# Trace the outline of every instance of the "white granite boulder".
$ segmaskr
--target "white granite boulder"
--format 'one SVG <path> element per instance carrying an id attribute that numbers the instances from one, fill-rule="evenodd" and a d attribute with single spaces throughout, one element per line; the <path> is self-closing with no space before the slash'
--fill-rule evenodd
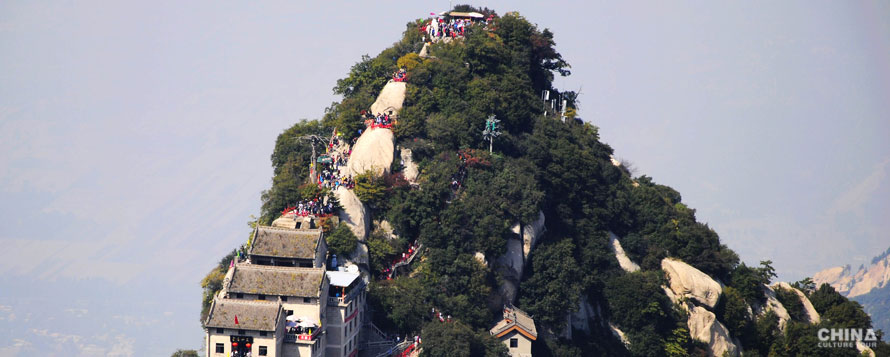
<path id="1" fill-rule="evenodd" d="M 762 288 L 766 301 L 763 305 L 755 305 L 754 309 L 757 315 L 760 316 L 772 310 L 778 316 L 778 325 L 780 330 L 783 332 L 787 321 L 791 319 L 789 314 L 782 304 L 777 300 L 775 291 L 769 286 L 764 285 Z"/>
<path id="2" fill-rule="evenodd" d="M 383 87 L 376 100 L 370 107 L 371 111 L 374 115 L 388 113 L 392 111 L 394 115 L 398 115 L 398 113 L 401 109 L 405 99 L 407 86 L 405 82 L 396 82 L 391 80 Z"/>
<path id="3" fill-rule="evenodd" d="M 404 148 L 400 150 L 400 155 L 403 165 L 403 169 L 402 171 L 403 175 L 408 182 L 412 184 L 416 183 L 416 181 L 419 175 L 419 170 L 417 165 L 413 161 L 412 157 L 412 153 L 410 149 Z"/>
<path id="4" fill-rule="evenodd" d="M 778 287 L 787 290 L 793 291 L 798 297 L 803 305 L 806 321 L 811 324 L 816 324 L 820 322 L 820 316 L 810 301 L 803 292 L 793 287 L 786 282 L 779 282 L 772 285 L 773 289 Z"/>
<path id="5" fill-rule="evenodd" d="M 521 230 L 523 243 L 523 258 L 527 259 L 530 253 L 545 230 L 545 217 L 542 211 L 539 211 L 538 216 L 535 221 L 528 224 L 523 225 Z"/>
<path id="6" fill-rule="evenodd" d="M 370 219 L 368 211 L 356 195 L 352 191 L 341 186 L 334 192 L 342 208 L 338 213 L 339 218 L 341 223 L 346 224 L 360 241 L 365 241 L 370 227 Z"/>
<path id="7" fill-rule="evenodd" d="M 691 309 L 687 323 L 691 337 L 707 344 L 710 356 L 725 356 L 723 355 L 735 356 L 739 356 L 739 350 L 733 341 L 728 330 L 723 324 L 716 320 L 716 316 L 711 312 L 701 306 L 696 306 Z"/>
<path id="8" fill-rule="evenodd" d="M 372 128 L 364 131 L 355 144 L 351 155 L 347 164 L 347 175 L 354 176 L 370 171 L 377 175 L 382 175 L 389 172 L 394 158 L 394 137 L 391 130 L 384 128 Z"/>
<path id="9" fill-rule="evenodd" d="M 610 231 L 608 233 L 612 249 L 619 263 L 619 265 L 624 271 L 629 272 L 634 272 L 640 270 L 640 267 L 629 258 L 626 254 L 618 239 L 617 235 Z"/>
<path id="10" fill-rule="evenodd" d="M 714 308 L 719 300 L 722 290 L 722 285 L 706 274 L 686 263 L 672 258 L 664 258 L 661 263 L 662 270 L 667 273 L 669 281 L 669 287 L 677 297 L 685 297 L 695 301 L 700 304 L 706 306 L 710 309 Z"/>

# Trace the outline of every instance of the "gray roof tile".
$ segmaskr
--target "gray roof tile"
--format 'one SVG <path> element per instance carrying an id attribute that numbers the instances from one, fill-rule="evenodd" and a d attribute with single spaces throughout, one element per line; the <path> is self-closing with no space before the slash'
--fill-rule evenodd
<path id="1" fill-rule="evenodd" d="M 223 328 L 247 330 L 268 331 L 275 331 L 279 322 L 281 306 L 279 302 L 268 302 L 252 301 L 229 299 L 216 299 L 205 322 L 205 327 L 212 328 Z M 234 323 L 237 315 L 238 324 Z"/>
<path id="2" fill-rule="evenodd" d="M 318 297 L 320 293 L 320 287 L 325 276 L 325 268 L 310 268 L 280 267 L 249 264 L 236 264 L 232 277 L 226 287 L 226 291 L 232 293 L 241 293 L 288 296 Z"/>

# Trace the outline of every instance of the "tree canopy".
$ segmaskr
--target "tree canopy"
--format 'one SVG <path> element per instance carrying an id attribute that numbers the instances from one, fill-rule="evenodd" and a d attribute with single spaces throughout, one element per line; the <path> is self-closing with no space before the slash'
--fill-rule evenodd
<path id="1" fill-rule="evenodd" d="M 406 98 L 393 128 L 396 148 L 410 149 L 421 174 L 415 186 L 406 184 L 395 161 L 390 173 L 356 175 L 354 191 L 376 222 L 389 222 L 393 234 L 376 231 L 368 237 L 370 284 L 368 288 L 374 323 L 390 333 L 405 335 L 424 334 L 424 356 L 503 356 L 507 350 L 487 333 L 499 318 L 505 282 L 518 283 L 515 304 L 532 315 L 542 336 L 534 345 L 536 355 L 610 355 L 683 356 L 704 354 L 704 346 L 690 338 L 686 318 L 662 292 L 666 281 L 659 264 L 664 257 L 676 257 L 726 284 L 723 297 L 713 312 L 751 354 L 789 355 L 813 352 L 801 345 L 810 341 L 812 326 L 793 320 L 783 336 L 774 312 L 755 317 L 748 310 L 764 301 L 763 289 L 776 275 L 769 260 L 750 267 L 725 245 L 711 227 L 697 220 L 696 211 L 685 204 L 679 192 L 646 176 L 635 177 L 629 167 L 612 164 L 613 149 L 600 139 L 598 126 L 583 120 L 577 92 L 554 88 L 554 77 L 571 75 L 569 64 L 557 50 L 553 32 L 531 23 L 517 13 L 507 13 L 487 25 L 469 26 L 462 39 L 428 44 L 429 58 L 415 54 L 424 46 L 423 20 L 409 21 L 401 39 L 375 56 L 364 55 L 333 88 L 343 98 L 327 107 L 322 119 L 301 121 L 279 134 L 271 158 L 274 175 L 270 189 L 262 193 L 261 224 L 268 224 L 295 201 L 326 194 L 308 180 L 313 142 L 307 135 L 326 137 L 337 131 L 347 143 L 363 131 L 362 112 L 368 109 L 393 72 L 402 67 L 408 70 Z M 860 307 L 824 285 L 805 289 L 828 326 L 854 326 L 871 323 Z M 498 260 L 507 252 L 507 243 L 517 237 L 512 228 L 534 222 L 543 213 L 546 224 L 535 248 L 521 258 L 524 267 L 521 277 L 508 277 Z M 422 243 L 425 251 L 394 279 L 380 278 L 393 261 L 414 241 Z M 326 237 L 331 252 L 340 255 L 354 252 L 358 239 L 342 224 Z M 619 236 L 627 255 L 643 269 L 629 274 L 620 269 L 609 240 L 610 231 Z M 585 332 L 567 328 L 567 316 L 586 304 L 598 310 Z M 562 120 L 542 103 L 541 92 L 554 93 L 567 100 L 570 120 Z M 495 114 L 503 134 L 495 142 L 492 154 L 482 136 L 486 118 Z M 205 306 L 224 276 L 226 266 L 220 265 L 203 281 Z M 629 349 L 613 337 L 608 323 L 619 325 L 631 342 Z M 779 295 L 797 321 L 803 312 L 786 293 Z M 429 313 L 434 308 L 453 317 L 453 322 L 442 323 Z M 460 4 L 456 9 L 496 15 L 493 11 Z M 575 339 L 561 337 L 575 332 Z"/>

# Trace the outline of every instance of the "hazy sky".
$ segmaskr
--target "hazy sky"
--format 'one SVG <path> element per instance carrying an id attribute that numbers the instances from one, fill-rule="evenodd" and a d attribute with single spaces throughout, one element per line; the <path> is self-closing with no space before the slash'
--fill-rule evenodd
<path id="1" fill-rule="evenodd" d="M 0 263 L 0 355 L 165 356 L 180 348 L 201 348 L 199 280 L 225 253 L 247 239 L 249 216 L 259 212 L 259 195 L 271 182 L 270 156 L 276 135 L 301 118 L 318 118 L 335 98 L 330 89 L 364 53 L 372 56 L 399 39 L 406 22 L 449 7 L 446 1 L 309 2 L 159 1 L 136 4 L 102 1 L 0 1 L 0 241 L 5 253 Z M 890 142 L 890 3 L 875 1 L 752 1 L 721 4 L 706 2 L 656 2 L 476 1 L 501 12 L 517 10 L 531 21 L 554 31 L 557 48 L 573 67 L 573 75 L 555 82 L 562 89 L 581 90 L 580 116 L 600 127 L 601 138 L 645 174 L 682 192 L 685 201 L 749 264 L 772 258 L 782 280 L 797 280 L 828 266 L 862 263 L 890 246 Z"/>

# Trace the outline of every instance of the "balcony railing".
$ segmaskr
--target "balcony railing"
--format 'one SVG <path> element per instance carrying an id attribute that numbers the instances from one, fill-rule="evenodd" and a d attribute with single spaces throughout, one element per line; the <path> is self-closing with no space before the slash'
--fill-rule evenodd
<path id="1" fill-rule="evenodd" d="M 285 334 L 285 342 L 289 343 L 293 343 L 302 342 L 310 343 L 318 338 L 318 336 L 321 332 L 319 328 L 315 328 L 317 329 L 313 329 L 312 334 L 302 333 L 303 334 L 289 333 Z"/>
<path id="2" fill-rule="evenodd" d="M 365 286 L 365 282 L 361 280 L 361 282 L 351 289 L 349 293 L 344 296 L 337 297 L 337 296 L 328 296 L 328 302 L 336 304 L 343 303 L 347 303 L 354 299 L 358 294 L 362 292 Z"/>

